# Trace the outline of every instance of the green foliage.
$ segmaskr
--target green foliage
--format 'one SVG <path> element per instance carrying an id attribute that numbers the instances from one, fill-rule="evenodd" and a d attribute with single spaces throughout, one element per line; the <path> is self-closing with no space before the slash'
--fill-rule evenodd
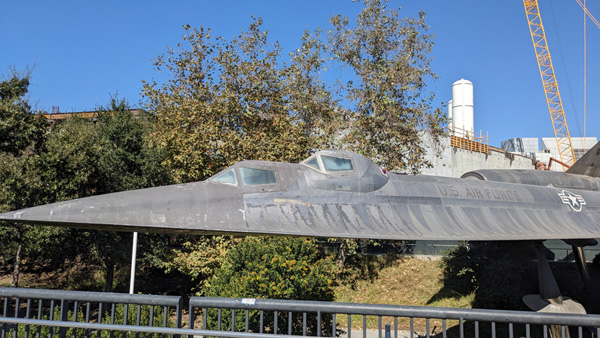
<path id="1" fill-rule="evenodd" d="M 424 12 L 419 13 L 419 18 L 399 18 L 399 10 L 388 9 L 384 0 L 366 0 L 362 11 L 354 22 L 340 15 L 332 17 L 330 21 L 333 27 L 328 34 L 328 43 L 334 62 L 349 70 L 351 74 L 346 82 L 341 84 L 341 95 L 355 106 L 349 109 L 349 131 L 342 140 L 349 148 L 376 159 L 379 164 L 391 170 L 405 170 L 415 173 L 423 166 L 432 166 L 426 161 L 422 137 L 426 130 L 437 144 L 442 133 L 442 127 L 447 121 L 440 108 L 433 109 L 431 105 L 435 94 L 426 92 L 426 78 L 437 78 L 431 67 L 431 60 L 428 55 L 432 49 L 434 36 L 429 34 Z"/>
<path id="2" fill-rule="evenodd" d="M 223 297 L 242 297 L 282 299 L 321 300 L 333 300 L 332 286 L 334 279 L 334 270 L 330 260 L 323 258 L 317 249 L 314 240 L 305 238 L 277 237 L 262 237 L 258 238 L 248 237 L 228 253 L 226 260 L 209 283 L 207 295 Z"/>
<path id="3" fill-rule="evenodd" d="M 27 149 L 31 152 L 43 145 L 43 141 L 45 134 L 46 119 L 37 118 L 26 97 L 30 81 L 30 73 L 23 74 L 13 70 L 8 78 L 0 82 L 0 153 L 7 153 L 16 156 L 23 154 Z"/>
<path id="4" fill-rule="evenodd" d="M 3 142 L 12 152 L 0 152 L 3 164 L 0 168 L 0 212 L 97 194 L 169 184 L 173 180 L 161 164 L 164 158 L 162 151 L 148 145 L 147 138 L 154 122 L 152 116 L 142 111 L 134 116 L 126 102 L 113 97 L 107 107 L 98 107 L 98 120 L 72 118 L 54 126 L 47 136 L 44 128 L 44 138 L 28 137 L 29 143 L 14 151 L 17 144 L 25 144 L 21 141 Z M 75 261 L 77 256 L 81 257 L 84 264 L 101 267 L 106 273 L 106 290 L 112 290 L 115 270 L 129 262 L 131 234 L 100 231 L 86 231 L 33 226 L 13 225 L 0 228 L 0 239 L 10 244 L 3 247 L 0 253 L 5 257 L 14 257 L 16 271 L 22 260 L 46 265 L 51 262 Z M 14 77 L 10 81 L 1 83 L 0 90 L 3 94 L 1 126 L 10 125 L 14 119 L 6 118 L 6 107 L 18 107 L 9 112 L 25 116 L 26 100 L 12 97 L 24 94 L 29 83 L 28 77 L 17 82 Z M 32 123 L 32 130 L 43 119 L 31 117 L 27 119 L 22 118 L 20 123 Z M 0 134 L 2 140 L 11 139 L 12 134 Z M 7 83 L 17 88 L 12 91 L 8 90 Z M 14 96 L 3 95 L 7 92 Z"/>
<path id="5" fill-rule="evenodd" d="M 465 242 L 455 249 L 450 250 L 442 261 L 445 294 L 460 296 L 475 292 L 475 298 L 473 302 L 473 307 L 480 308 L 505 309 L 525 309 L 521 299 L 523 295 L 537 292 L 537 275 L 535 265 L 532 260 L 535 255 L 531 242 Z"/>
<path id="6" fill-rule="evenodd" d="M 221 267 L 231 249 L 235 247 L 241 240 L 230 236 L 179 236 L 180 246 L 181 247 L 171 250 L 169 255 L 154 261 L 153 265 L 163 269 L 167 274 L 176 271 L 190 277 L 195 284 L 199 295 L 203 293 L 206 282 L 213 277 L 216 270 Z"/>
<path id="7" fill-rule="evenodd" d="M 472 257 L 473 253 L 470 244 L 466 242 L 462 242 L 457 248 L 451 249 L 444 253 L 441 263 L 443 269 L 444 287 L 452 290 L 457 296 L 461 296 L 469 294 L 477 289 L 476 271 L 478 262 Z"/>
<path id="8" fill-rule="evenodd" d="M 170 49 L 155 61 L 155 66 L 170 73 L 167 83 L 160 85 L 155 82 L 145 82 L 143 92 L 149 102 L 147 108 L 157 116 L 157 123 L 152 139 L 154 144 L 166 151 L 167 155 L 165 162 L 178 182 L 201 180 L 211 176 L 228 166 L 243 159 L 298 161 L 306 157 L 309 143 L 303 121 L 296 115 L 290 114 L 291 98 L 290 88 L 286 85 L 291 74 L 278 64 L 282 48 L 276 43 L 269 43 L 267 32 L 261 30 L 262 21 L 256 18 L 249 28 L 231 41 L 212 34 L 210 30 L 187 27 L 182 43 L 178 44 L 178 50 Z M 296 84 L 294 88 L 306 88 L 306 85 Z"/>
<path id="9" fill-rule="evenodd" d="M 331 19 L 332 28 L 324 35 L 320 29 L 303 34 L 300 48 L 289 54 L 290 62 L 282 62 L 281 47 L 277 42 L 269 42 L 267 32 L 261 29 L 262 19 L 255 19 L 248 29 L 230 41 L 216 35 L 208 29 L 186 26 L 182 42 L 154 60 L 157 70 L 169 72 L 166 84 L 145 81 L 143 91 L 148 101 L 148 109 L 156 114 L 158 123 L 153 138 L 154 144 L 167 152 L 166 163 L 179 182 L 204 179 L 237 161 L 247 159 L 297 161 L 305 158 L 308 151 L 321 148 L 348 148 L 370 156 L 389 169 L 416 172 L 424 165 L 431 165 L 425 159 L 425 151 L 421 137 L 427 132 L 437 144 L 446 120 L 442 111 L 432 107 L 433 94 L 426 92 L 426 78 L 435 78 L 428 55 L 433 45 L 433 35 L 429 35 L 424 12 L 417 18 L 399 19 L 399 10 L 387 10 L 385 1 L 367 0 L 355 23 L 338 15 Z M 321 78 L 330 69 L 343 69 L 348 81 L 328 85 Z"/>
<path id="10" fill-rule="evenodd" d="M 206 295 L 214 297 L 230 297 L 332 301 L 334 297 L 333 287 L 334 281 L 334 265 L 329 259 L 322 257 L 318 250 L 313 239 L 282 237 L 265 237 L 257 238 L 247 237 L 235 248 L 229 252 L 224 263 L 209 283 Z M 250 329 L 257 333 L 259 322 L 258 314 L 253 312 L 250 316 Z M 241 331 L 244 327 L 245 313 L 236 313 L 236 329 Z M 210 312 L 209 324 L 214 324 L 217 319 L 217 312 Z M 282 328 L 286 320 L 283 316 L 279 322 Z M 265 317 L 267 323 L 273 319 Z M 227 319 L 222 322 L 226 325 Z"/>
<path id="11" fill-rule="evenodd" d="M 44 145 L 46 130 L 45 131 L 46 121 L 36 117 L 26 97 L 29 84 L 29 74 L 22 74 L 13 70 L 9 78 L 0 82 L 0 164 L 0 212 L 21 208 L 33 206 L 43 202 L 44 181 L 39 177 L 38 154 Z M 21 262 L 25 235 L 31 227 L 27 225 L 9 226 L 5 227 L 3 222 L 0 222 L 0 240 L 7 244 L 0 251 L 3 256 L 14 257 L 13 287 L 18 285 L 19 267 Z"/>

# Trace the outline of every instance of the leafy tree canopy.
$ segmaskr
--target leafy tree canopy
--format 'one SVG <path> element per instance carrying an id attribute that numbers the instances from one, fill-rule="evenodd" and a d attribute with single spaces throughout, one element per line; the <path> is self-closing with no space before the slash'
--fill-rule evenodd
<path id="1" fill-rule="evenodd" d="M 427 163 L 420 134 L 430 132 L 436 142 L 446 121 L 441 110 L 432 108 L 433 94 L 426 91 L 426 79 L 435 77 L 428 55 L 433 45 L 433 36 L 428 33 L 424 12 L 417 18 L 399 18 L 399 10 L 389 10 L 384 0 L 366 0 L 362 12 L 354 22 L 339 15 L 331 18 L 331 28 L 324 35 L 321 28 L 303 35 L 300 48 L 289 54 L 289 61 L 283 61 L 282 50 L 277 42 L 268 42 L 268 32 L 262 29 L 262 19 L 255 19 L 249 28 L 231 41 L 216 35 L 208 29 L 185 26 L 186 33 L 176 49 L 169 48 L 155 60 L 157 70 L 168 72 L 168 81 L 162 85 L 153 81 L 145 82 L 143 90 L 150 111 L 157 114 L 158 123 L 154 135 L 155 144 L 167 151 L 166 162 L 178 181 L 205 179 L 238 160 L 247 159 L 298 161 L 306 157 L 307 152 L 321 148 L 347 148 L 367 155 L 389 169 L 416 172 Z M 323 80 L 330 69 L 338 72 L 342 68 L 349 80 L 327 83 Z"/>
<path id="2" fill-rule="evenodd" d="M 30 106 L 26 97 L 30 80 L 30 73 L 20 73 L 15 70 L 13 70 L 8 78 L 0 82 L 0 152 L 11 154 L 17 156 L 23 153 L 27 148 L 38 147 L 42 145 L 45 133 L 46 119 L 36 118 L 35 113 Z"/>

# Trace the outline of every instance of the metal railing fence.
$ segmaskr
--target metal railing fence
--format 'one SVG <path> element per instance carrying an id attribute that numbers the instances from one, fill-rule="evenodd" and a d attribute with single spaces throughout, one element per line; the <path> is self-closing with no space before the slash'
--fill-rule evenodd
<path id="1" fill-rule="evenodd" d="M 59 337 L 100 337 L 104 338 L 121 337 L 125 338 L 155 337 L 159 335 L 246 338 L 270 338 L 311 336 L 357 338 L 450 337 L 550 337 L 549 330 L 553 329 L 554 337 L 600 337 L 600 315 L 549 314 L 521 311 L 507 311 L 344 303 L 311 301 L 217 298 L 193 297 L 189 299 L 189 324 L 183 323 L 184 311 L 182 297 L 120 294 L 113 293 L 5 288 L 0 287 L 0 338 Z"/>
<path id="2" fill-rule="evenodd" d="M 0 338 L 6 338 L 10 336 L 14 338 L 27 338 L 33 333 L 38 338 L 42 335 L 52 336 L 56 335 L 60 337 L 71 336 L 99 337 L 104 336 L 102 331 L 91 331 L 93 327 L 100 328 L 106 326 L 109 332 L 108 336 L 113 337 L 113 333 L 115 327 L 132 325 L 145 328 L 156 327 L 173 327 L 180 328 L 182 323 L 183 297 L 173 296 L 157 296 L 149 295 L 57 290 L 15 288 L 0 287 L 0 300 L 2 308 L 0 319 Z M 25 320 L 20 322 L 13 319 L 20 319 Z M 60 326 L 55 322 L 63 322 Z M 89 326 L 85 324 L 98 324 Z M 25 325 L 16 325 L 20 323 Z"/>
<path id="3" fill-rule="evenodd" d="M 309 301 L 191 297 L 190 302 L 190 328 L 201 322 L 203 330 L 265 333 L 307 336 L 335 336 L 371 338 L 428 337 L 549 337 L 549 329 L 557 326 L 562 337 L 574 336 L 579 337 L 600 336 L 600 315 L 553 314 L 522 311 L 505 311 L 491 310 L 362 304 Z"/>

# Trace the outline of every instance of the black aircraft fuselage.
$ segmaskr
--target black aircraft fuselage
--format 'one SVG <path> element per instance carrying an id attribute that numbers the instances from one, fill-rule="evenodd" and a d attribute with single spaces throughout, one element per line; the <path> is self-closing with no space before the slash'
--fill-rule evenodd
<path id="1" fill-rule="evenodd" d="M 0 220 L 126 231 L 207 234 L 259 234 L 409 240 L 514 240 L 587 239 L 600 237 L 600 178 L 585 175 L 539 171 L 477 171 L 465 174 L 461 179 L 434 176 L 393 174 L 385 171 L 363 156 L 351 152 L 330 150 L 319 152 L 299 164 L 257 161 L 245 161 L 238 163 L 205 181 L 102 195 L 46 205 L 0 214 Z"/>

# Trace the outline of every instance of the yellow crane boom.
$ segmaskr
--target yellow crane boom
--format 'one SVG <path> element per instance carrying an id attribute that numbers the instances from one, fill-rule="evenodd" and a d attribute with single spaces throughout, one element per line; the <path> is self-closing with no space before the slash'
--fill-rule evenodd
<path id="1" fill-rule="evenodd" d="M 540 14 L 537 0 L 523 0 L 524 5 L 531 36 L 542 81 L 548 107 L 550 114 L 559 152 L 560 160 L 570 166 L 575 163 L 575 157 L 560 95 L 550 55 Z"/>

